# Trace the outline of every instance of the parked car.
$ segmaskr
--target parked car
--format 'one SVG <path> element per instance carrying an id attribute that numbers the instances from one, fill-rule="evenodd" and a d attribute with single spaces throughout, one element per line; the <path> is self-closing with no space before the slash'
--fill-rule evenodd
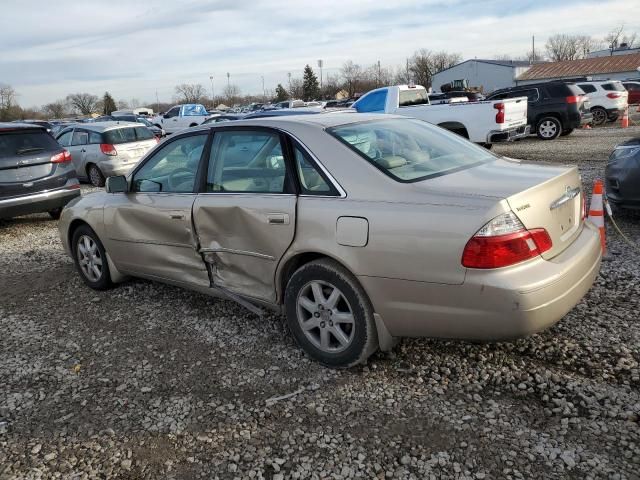
<path id="1" fill-rule="evenodd" d="M 68 152 L 58 144 L 45 128 L 33 123 L 0 123 L 0 218 L 4 219 L 27 214 L 46 212 L 54 219 L 59 218 L 62 208 L 69 202 L 80 195 L 80 186 Z"/>
<path id="2" fill-rule="evenodd" d="M 212 124 L 230 121 L 243 119 L 245 116 L 245 114 L 223 114 L 219 115 L 213 116 L 204 121 L 202 125 Z"/>
<path id="3" fill-rule="evenodd" d="M 578 82 L 577 84 L 585 93 L 589 98 L 591 106 L 590 110 L 593 116 L 593 125 L 602 125 L 608 121 L 613 122 L 623 113 L 627 106 L 628 94 L 621 81 L 608 80 L 604 81 Z"/>
<path id="4" fill-rule="evenodd" d="M 78 176 L 82 180 L 88 180 L 93 186 L 104 186 L 105 178 L 109 176 L 125 174 L 145 154 L 158 143 L 152 132 L 146 127 L 136 123 L 128 122 L 97 122 L 70 126 L 60 132 L 56 138 L 60 144 L 68 149 L 71 154 L 74 167 Z"/>
<path id="5" fill-rule="evenodd" d="M 159 128 L 164 130 L 167 134 L 171 134 L 183 129 L 193 127 L 202 124 L 209 116 L 209 114 L 204 106 L 200 104 L 185 104 L 183 105 L 177 105 L 168 110 L 166 113 L 158 115 L 148 120 Z"/>
<path id="6" fill-rule="evenodd" d="M 20 123 L 33 124 L 38 125 L 43 127 L 48 131 L 46 132 L 52 133 L 53 125 L 49 122 L 42 120 L 30 120 L 26 119 L 28 120 L 16 120 L 11 123 Z"/>
<path id="7" fill-rule="evenodd" d="M 624 81 L 623 84 L 628 93 L 628 105 L 640 105 L 640 81 Z"/>
<path id="8" fill-rule="evenodd" d="M 637 137 L 621 144 L 617 145 L 611 154 L 605 169 L 606 187 L 606 196 L 612 206 L 631 209 L 640 209 L 640 137 Z"/>
<path id="9" fill-rule="evenodd" d="M 147 118 L 125 113 L 126 114 L 108 115 L 104 115 L 96 118 L 94 123 L 99 122 L 130 122 L 143 124 L 145 126 L 153 133 L 155 137 L 159 139 L 164 137 L 167 133 L 163 129 L 158 127 L 150 122 Z"/>
<path id="10" fill-rule="evenodd" d="M 153 279 L 237 301 L 258 314 L 266 307 L 284 312 L 295 340 L 312 358 L 335 368 L 364 362 L 375 350 L 392 348 L 398 336 L 420 336 L 490 340 L 518 337 L 539 331 L 557 322 L 583 297 L 598 274 L 601 255 L 599 231 L 584 219 L 584 199 L 577 167 L 540 165 L 501 158 L 451 133 L 419 120 L 390 115 L 329 113 L 255 119 L 198 127 L 178 134 L 157 145 L 128 175 L 108 178 L 105 192 L 87 196 L 63 211 L 59 229 L 64 248 L 73 259 L 84 282 L 93 289 L 104 289 L 130 275 Z"/>
<path id="11" fill-rule="evenodd" d="M 532 131 L 542 140 L 553 140 L 560 136 L 570 135 L 574 129 L 590 123 L 592 119 L 589 100 L 582 90 L 576 84 L 561 82 L 544 82 L 496 90 L 486 97 L 486 100 L 495 100 L 526 96 L 528 105 L 527 120 Z"/>
<path id="12" fill-rule="evenodd" d="M 529 132 L 527 125 L 527 104 L 524 98 L 511 98 L 507 100 L 478 103 L 467 102 L 431 105 L 425 87 L 415 85 L 399 85 L 375 89 L 362 96 L 353 104 L 353 108 L 360 113 L 391 113 L 416 118 L 427 121 L 458 134 L 474 142 L 489 147 L 492 143 L 515 140 L 527 136 Z"/>

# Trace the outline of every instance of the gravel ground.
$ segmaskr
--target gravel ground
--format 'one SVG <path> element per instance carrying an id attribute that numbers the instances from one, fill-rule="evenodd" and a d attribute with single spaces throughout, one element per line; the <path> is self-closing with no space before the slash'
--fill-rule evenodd
<path id="1" fill-rule="evenodd" d="M 98 294 L 84 286 L 60 247 L 55 222 L 44 216 L 29 216 L 0 224 L 0 447 L 0 479 L 64 478 L 275 479 L 575 478 L 639 479 L 640 465 L 640 323 L 640 279 L 639 254 L 609 231 L 610 258 L 588 296 L 556 326 L 543 333 L 511 343 L 479 344 L 424 339 L 403 341 L 392 354 L 376 354 L 366 366 L 344 371 L 327 370 L 308 360 L 295 346 L 278 316 L 259 319 L 237 305 L 164 285 L 135 280 Z M 615 144 L 640 133 L 640 127 L 576 132 L 551 143 L 533 139 L 495 147 L 496 152 L 517 158 L 579 164 L 587 187 L 601 173 L 608 154 Z M 640 216 L 621 215 L 619 225 L 634 241 L 640 243 Z"/>

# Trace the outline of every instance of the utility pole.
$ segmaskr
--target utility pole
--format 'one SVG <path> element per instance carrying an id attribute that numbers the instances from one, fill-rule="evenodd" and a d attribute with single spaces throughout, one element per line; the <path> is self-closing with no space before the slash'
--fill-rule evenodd
<path id="1" fill-rule="evenodd" d="M 379 87 L 380 82 L 381 78 L 381 64 L 379 59 L 377 62 L 377 66 L 378 72 L 376 82 L 376 87 Z"/>
<path id="2" fill-rule="evenodd" d="M 292 94 L 291 91 L 291 72 L 289 72 L 287 73 L 288 77 L 289 93 L 290 98 Z"/>
<path id="3" fill-rule="evenodd" d="M 530 63 L 531 63 L 535 62 L 536 57 L 535 52 L 535 35 L 533 35 L 532 38 L 532 58 Z"/>
<path id="4" fill-rule="evenodd" d="M 318 61 L 318 66 L 320 70 L 320 88 L 322 91 L 323 79 L 323 74 L 322 70 L 323 66 L 323 61 L 324 60 L 320 59 Z"/>
<path id="5" fill-rule="evenodd" d="M 214 89 L 213 78 L 212 74 L 209 78 L 210 78 L 211 86 L 211 97 L 212 107 L 215 108 Z"/>
<path id="6" fill-rule="evenodd" d="M 228 72 L 225 74 L 227 75 L 228 83 L 228 87 L 230 87 L 230 73 Z"/>
<path id="7" fill-rule="evenodd" d="M 266 102 L 266 93 L 265 89 L 264 76 L 261 76 L 262 82 L 263 98 L 263 102 Z"/>
<path id="8" fill-rule="evenodd" d="M 156 113 L 158 114 L 160 113 L 159 104 L 158 93 L 157 88 L 155 92 L 156 94 L 156 106 L 157 110 Z"/>

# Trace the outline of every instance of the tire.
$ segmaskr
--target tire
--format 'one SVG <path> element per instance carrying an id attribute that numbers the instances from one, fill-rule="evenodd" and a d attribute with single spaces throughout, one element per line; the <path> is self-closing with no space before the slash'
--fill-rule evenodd
<path id="1" fill-rule="evenodd" d="M 82 225 L 75 230 L 72 239 L 72 246 L 74 262 L 79 273 L 83 281 L 91 288 L 97 290 L 105 290 L 112 286 L 108 262 L 104 248 L 96 233 L 88 225 Z M 92 276 L 87 272 L 93 272 Z M 97 270 L 92 267 L 97 267 Z"/>
<path id="2" fill-rule="evenodd" d="M 607 113 L 605 109 L 601 107 L 595 107 L 590 110 L 592 111 L 591 112 L 593 117 L 592 121 L 593 125 L 598 126 L 602 125 L 607 122 L 608 117 Z"/>
<path id="3" fill-rule="evenodd" d="M 550 117 L 544 117 L 539 120 L 536 126 L 536 133 L 538 137 L 543 140 L 553 140 L 557 138 L 562 132 L 562 127 L 560 121 L 555 117 L 548 116 Z"/>
<path id="4" fill-rule="evenodd" d="M 333 368 L 346 368 L 365 362 L 378 347 L 372 304 L 354 276 L 338 263 L 327 258 L 305 264 L 294 273 L 287 284 L 284 301 L 288 325 L 298 345 L 311 357 L 323 365 Z M 317 295 L 322 295 L 322 300 L 318 300 Z M 338 321 L 338 314 L 343 321 Z M 307 329 L 302 326 L 310 325 Z"/>
<path id="5" fill-rule="evenodd" d="M 60 218 L 62 211 L 62 207 L 60 207 L 53 210 L 48 211 L 48 213 L 52 219 L 57 220 Z"/>
<path id="6" fill-rule="evenodd" d="M 87 169 L 87 175 L 91 184 L 96 187 L 103 187 L 105 184 L 105 178 L 98 166 L 94 164 L 90 164 Z"/>
<path id="7" fill-rule="evenodd" d="M 560 135 L 561 136 L 566 136 L 572 133 L 575 130 L 572 128 L 568 129 L 564 129 Z"/>

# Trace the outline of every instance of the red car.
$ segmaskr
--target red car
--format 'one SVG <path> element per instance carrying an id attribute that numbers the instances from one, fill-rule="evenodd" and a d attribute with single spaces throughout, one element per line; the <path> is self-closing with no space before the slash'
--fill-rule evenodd
<path id="1" fill-rule="evenodd" d="M 640 104 L 640 81 L 628 81 L 622 83 L 628 92 L 628 104 L 631 105 Z"/>

